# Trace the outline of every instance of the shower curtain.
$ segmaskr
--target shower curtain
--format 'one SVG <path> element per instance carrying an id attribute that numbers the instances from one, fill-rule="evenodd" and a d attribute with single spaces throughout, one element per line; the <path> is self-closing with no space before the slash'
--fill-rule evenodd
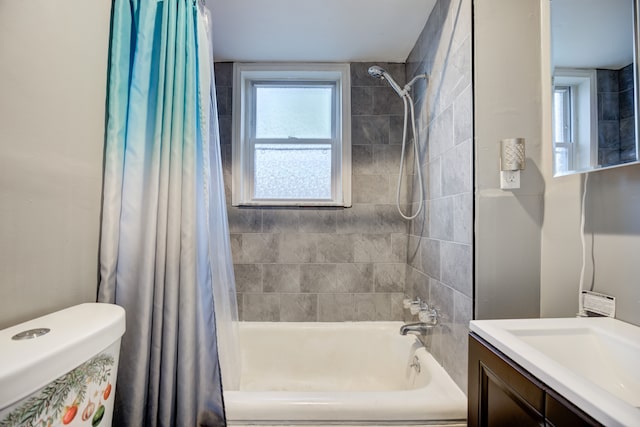
<path id="1" fill-rule="evenodd" d="M 113 426 L 225 426 L 220 364 L 238 359 L 232 353 L 237 347 L 233 330 L 237 313 L 219 148 L 212 57 L 207 32 L 206 11 L 192 0 L 168 0 L 160 1 L 114 0 L 110 52 L 102 227 L 101 232 L 99 301 L 115 303 L 125 308 L 127 322 L 121 348 Z M 233 386 L 238 374 L 231 370 L 225 382 Z"/>

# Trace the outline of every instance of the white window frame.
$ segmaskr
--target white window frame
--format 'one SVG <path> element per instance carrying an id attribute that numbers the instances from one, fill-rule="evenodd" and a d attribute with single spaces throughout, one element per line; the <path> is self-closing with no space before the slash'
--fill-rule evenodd
<path id="1" fill-rule="evenodd" d="M 233 97 L 232 170 L 232 206 L 351 206 L 351 131 L 350 64 L 234 63 Z M 255 103 L 253 87 L 255 82 L 294 83 L 330 82 L 335 84 L 335 97 L 333 105 L 333 124 L 335 128 L 330 142 L 332 146 L 331 199 L 258 199 L 254 197 L 254 145 L 257 140 L 253 137 L 255 129 L 254 114 Z M 260 142 L 295 143 L 313 143 L 319 141 L 308 139 L 265 140 Z M 329 140 L 321 140 L 325 143 Z"/>
<path id="2" fill-rule="evenodd" d="M 597 97 L 597 73 L 595 69 L 584 69 L 556 68 L 553 79 L 554 91 L 556 86 L 569 87 L 571 92 L 570 100 L 571 130 L 571 137 L 569 153 L 569 170 L 560 172 L 554 164 L 554 175 L 560 175 L 582 170 L 587 170 L 597 167 L 598 159 L 598 130 Z M 563 146 L 554 141 L 555 148 Z"/>
<path id="3" fill-rule="evenodd" d="M 563 131 L 564 141 L 559 141 L 554 139 L 554 163 L 555 161 L 556 157 L 555 149 L 565 149 L 567 152 L 567 171 L 573 170 L 575 168 L 574 133 L 575 135 L 574 124 L 575 117 L 573 105 L 574 102 L 573 97 L 574 87 L 570 85 L 554 85 L 554 100 L 555 102 L 555 94 L 558 90 L 562 90 L 563 94 L 563 106 L 562 113 L 565 125 Z M 555 118 L 555 110 L 557 107 L 554 102 L 554 116 Z M 558 170 L 560 166 L 556 165 L 556 170 Z"/>

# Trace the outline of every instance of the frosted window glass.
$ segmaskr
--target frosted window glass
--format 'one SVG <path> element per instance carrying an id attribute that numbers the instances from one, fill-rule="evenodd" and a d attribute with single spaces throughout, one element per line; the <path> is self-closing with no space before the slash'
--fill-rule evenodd
<path id="1" fill-rule="evenodd" d="M 271 138 L 276 139 L 293 137 L 298 138 L 328 139 L 332 137 L 332 100 L 334 87 L 330 86 L 309 86 L 305 87 L 283 86 L 256 86 L 256 124 L 255 128 L 256 138 Z"/>
<path id="2" fill-rule="evenodd" d="M 569 151 L 567 147 L 558 147 L 556 146 L 554 151 L 555 159 L 555 169 L 556 173 L 559 172 L 565 172 L 569 171 Z"/>
<path id="3" fill-rule="evenodd" d="M 554 142 L 571 142 L 571 89 L 568 87 L 560 87 L 554 90 L 553 108 L 554 122 L 553 130 L 554 132 Z"/>
<path id="4" fill-rule="evenodd" d="M 331 199 L 331 145 L 327 144 L 255 144 L 255 152 L 254 197 L 258 199 Z"/>

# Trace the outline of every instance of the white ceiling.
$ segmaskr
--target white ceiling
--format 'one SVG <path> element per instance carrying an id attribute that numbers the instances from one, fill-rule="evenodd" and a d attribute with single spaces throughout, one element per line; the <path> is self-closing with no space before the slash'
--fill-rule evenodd
<path id="1" fill-rule="evenodd" d="M 601 68 L 618 69 L 629 64 L 633 61 L 633 17 L 631 0 L 553 0 L 551 4 L 552 40 L 552 48 L 554 65 L 558 67 L 587 68 Z"/>
<path id="2" fill-rule="evenodd" d="M 338 62 L 361 61 L 404 62 L 419 36 L 435 4 L 435 0 L 208 0 L 207 5 L 212 13 L 214 60 L 219 61 L 243 61 Z"/>

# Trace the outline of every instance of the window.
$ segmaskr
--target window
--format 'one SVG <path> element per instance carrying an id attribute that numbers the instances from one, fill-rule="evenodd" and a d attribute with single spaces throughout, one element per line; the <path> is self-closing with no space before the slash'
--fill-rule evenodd
<path id="1" fill-rule="evenodd" d="M 232 205 L 237 206 L 265 205 L 270 206 L 350 206 L 351 149 L 350 142 L 350 85 L 348 64 L 234 64 L 233 143 L 233 174 Z"/>
<path id="2" fill-rule="evenodd" d="M 571 86 L 555 86 L 553 94 L 553 116 L 554 159 L 556 172 L 565 172 L 574 169 L 573 162 L 573 157 L 574 153 L 572 139 L 573 132 L 572 125 L 572 90 Z"/>
<path id="3" fill-rule="evenodd" d="M 593 168 L 597 162 L 597 139 L 598 131 L 597 108 L 597 77 L 596 70 L 588 69 L 571 69 L 559 68 L 554 71 L 553 106 L 554 175 Z"/>

